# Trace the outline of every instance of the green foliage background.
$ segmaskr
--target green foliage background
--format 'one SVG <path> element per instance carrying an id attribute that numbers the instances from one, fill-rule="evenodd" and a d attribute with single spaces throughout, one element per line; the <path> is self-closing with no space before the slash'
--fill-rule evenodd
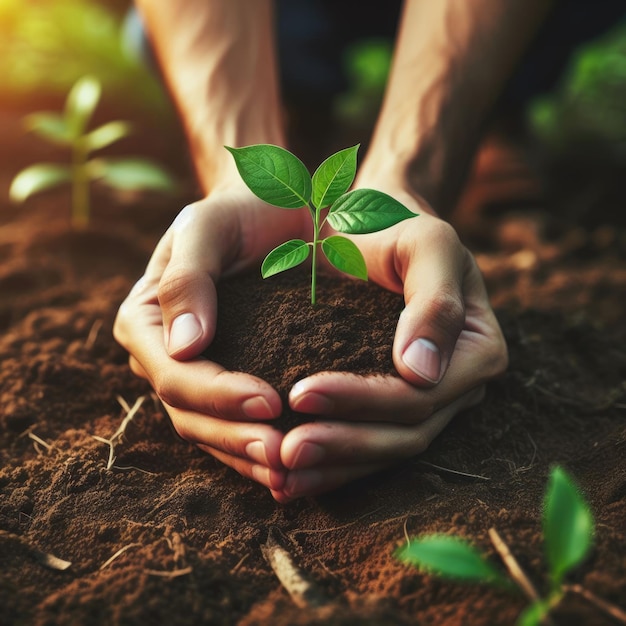
<path id="1" fill-rule="evenodd" d="M 537 99 L 531 104 L 528 113 L 531 126 L 538 136 L 555 148 L 564 148 L 570 141 L 585 140 L 594 140 L 623 145 L 626 140 L 626 20 L 598 39 L 581 47 L 574 55 L 560 86 L 553 93 Z"/>
<path id="2" fill-rule="evenodd" d="M 95 76 L 100 82 L 107 98 L 122 99 L 127 104 L 157 111 L 166 111 L 167 103 L 163 90 L 156 77 L 125 48 L 122 32 L 126 3 L 104 3 L 91 0 L 58 0 L 50 1 L 0 0 L 0 99 L 4 102 L 31 100 L 42 95 L 65 95 L 78 78 L 87 74 Z"/>

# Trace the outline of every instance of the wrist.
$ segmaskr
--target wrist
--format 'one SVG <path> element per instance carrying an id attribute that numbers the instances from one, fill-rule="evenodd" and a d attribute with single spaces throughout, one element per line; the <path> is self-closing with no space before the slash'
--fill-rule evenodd
<path id="1" fill-rule="evenodd" d="M 394 150 L 376 151 L 370 150 L 359 169 L 354 186 L 356 188 L 370 188 L 387 193 L 414 210 L 416 206 L 418 211 L 439 217 L 439 206 L 431 199 L 434 195 L 430 186 L 420 184 L 416 177 L 411 176 L 411 164 L 410 159 L 398 154 L 394 154 Z"/>

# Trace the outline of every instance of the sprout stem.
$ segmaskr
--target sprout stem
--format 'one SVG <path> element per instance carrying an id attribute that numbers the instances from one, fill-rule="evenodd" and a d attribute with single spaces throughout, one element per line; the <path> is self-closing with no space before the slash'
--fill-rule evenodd
<path id="1" fill-rule="evenodd" d="M 319 209 L 315 209 L 315 211 L 312 210 L 313 222 L 314 230 L 313 235 L 312 256 L 311 279 L 311 305 L 316 306 L 316 294 L 317 272 L 317 252 L 319 240 L 319 223 L 320 213 Z"/>
<path id="2" fill-rule="evenodd" d="M 72 222 L 74 227 L 80 230 L 85 228 L 89 221 L 90 204 L 89 193 L 89 179 L 86 164 L 86 159 L 87 155 L 80 139 L 74 143 L 73 150 L 72 185 Z"/>

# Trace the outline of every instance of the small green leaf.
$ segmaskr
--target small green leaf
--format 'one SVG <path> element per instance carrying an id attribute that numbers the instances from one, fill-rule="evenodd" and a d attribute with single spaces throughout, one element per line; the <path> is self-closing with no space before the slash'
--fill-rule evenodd
<path id="1" fill-rule="evenodd" d="M 304 164 L 294 155 L 281 147 L 265 144 L 259 144 L 240 148 L 225 147 L 233 155 L 238 170 L 243 180 L 253 193 L 266 202 L 281 208 L 296 209 L 307 205 L 310 200 L 312 187 L 311 177 Z"/>
<path id="2" fill-rule="evenodd" d="M 267 255 L 262 264 L 261 271 L 263 278 L 267 278 L 281 272 L 292 268 L 303 262 L 308 258 L 310 250 L 310 246 L 303 240 L 296 239 L 285 242 L 274 249 Z"/>
<path id="3" fill-rule="evenodd" d="M 43 113 L 36 113 L 26 116 L 25 121 L 26 128 L 42 138 L 52 143 L 65 146 L 71 144 L 72 140 L 71 132 L 66 123 L 65 119 L 58 114 L 42 112 Z"/>
<path id="4" fill-rule="evenodd" d="M 399 222 L 417 216 L 401 203 L 385 193 L 370 189 L 358 189 L 342 195 L 330 208 L 327 220 L 336 231 L 353 234 L 363 234 L 375 232 L 385 229 Z"/>
<path id="5" fill-rule="evenodd" d="M 457 537 L 436 534 L 412 541 L 410 545 L 402 549 L 399 554 L 401 560 L 414 564 L 426 571 L 447 578 L 483 583 L 502 582 L 501 576 L 483 557 L 472 545 Z"/>
<path id="6" fill-rule="evenodd" d="M 100 84 L 94 77 L 86 76 L 79 79 L 72 88 L 67 98 L 65 106 L 65 117 L 67 125 L 70 130 L 72 137 L 77 138 L 83 134 L 99 101 L 101 90 Z"/>
<path id="7" fill-rule="evenodd" d="M 173 191 L 176 186 L 175 180 L 162 168 L 149 160 L 136 158 L 127 158 L 123 159 L 94 159 L 88 163 L 90 179 L 99 179 L 106 184 L 115 189 L 126 191 L 152 190 L 159 191 Z"/>
<path id="8" fill-rule="evenodd" d="M 350 188 L 356 174 L 358 145 L 345 149 L 329 157 L 321 164 L 315 172 L 312 179 L 313 188 L 312 193 L 312 202 L 318 208 L 323 208 L 329 206 Z"/>
<path id="9" fill-rule="evenodd" d="M 50 189 L 70 180 L 71 180 L 71 172 L 69 167 L 57 164 L 45 164 L 37 164 L 26 168 L 17 174 L 10 187 L 9 194 L 11 200 L 16 203 L 20 203 L 26 200 L 30 196 L 41 191 Z"/>
<path id="10" fill-rule="evenodd" d="M 329 261 L 334 267 L 347 274 L 363 280 L 367 280 L 367 271 L 365 261 L 359 249 L 353 242 L 346 238 L 341 236 L 331 236 L 322 241 L 322 250 Z"/>
<path id="11" fill-rule="evenodd" d="M 543 530 L 544 534 L 546 555 L 549 565 L 553 586 L 558 586 L 567 572 L 580 563 L 585 557 L 592 546 L 594 527 L 593 517 L 588 505 L 565 471 L 559 467 L 555 467 L 551 472 L 544 504 Z"/>
<path id="12" fill-rule="evenodd" d="M 516 626 L 540 626 L 545 617 L 547 616 L 549 609 L 545 601 L 540 600 L 531 604 L 522 611 L 516 622 Z"/>
<path id="13" fill-rule="evenodd" d="M 85 147 L 89 152 L 103 148 L 112 144 L 122 138 L 130 134 L 132 128 L 130 123 L 122 121 L 112 121 L 101 126 L 88 133 L 84 138 Z"/>

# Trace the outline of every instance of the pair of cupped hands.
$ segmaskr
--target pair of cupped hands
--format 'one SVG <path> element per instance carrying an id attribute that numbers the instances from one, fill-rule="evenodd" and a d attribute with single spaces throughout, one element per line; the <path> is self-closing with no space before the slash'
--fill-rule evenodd
<path id="1" fill-rule="evenodd" d="M 245 373 L 228 371 L 200 355 L 211 342 L 218 324 L 216 282 L 233 274 L 258 265 L 271 248 L 291 238 L 310 240 L 310 217 L 306 210 L 288 210 L 272 207 L 254 196 L 242 181 L 234 179 L 216 186 L 207 197 L 184 208 L 160 240 L 144 272 L 119 309 L 114 328 L 115 339 L 129 351 L 132 372 L 148 380 L 165 407 L 178 434 L 248 478 L 268 488 L 278 502 L 325 492 L 422 452 L 456 414 L 480 402 L 487 381 L 505 371 L 508 350 L 488 300 L 483 279 L 471 253 L 461 243 L 453 227 L 436 216 L 426 202 L 404 185 L 359 179 L 353 188 L 373 188 L 390 194 L 420 216 L 369 235 L 350 236 L 364 255 L 370 279 L 388 290 L 404 294 L 405 307 L 397 322 L 392 357 L 400 377 L 370 377 L 334 372 L 317 372 L 293 385 L 288 400 L 293 411 L 316 415 L 316 420 L 300 425 L 284 435 L 271 424 L 282 412 L 280 394 L 265 381 Z"/>

